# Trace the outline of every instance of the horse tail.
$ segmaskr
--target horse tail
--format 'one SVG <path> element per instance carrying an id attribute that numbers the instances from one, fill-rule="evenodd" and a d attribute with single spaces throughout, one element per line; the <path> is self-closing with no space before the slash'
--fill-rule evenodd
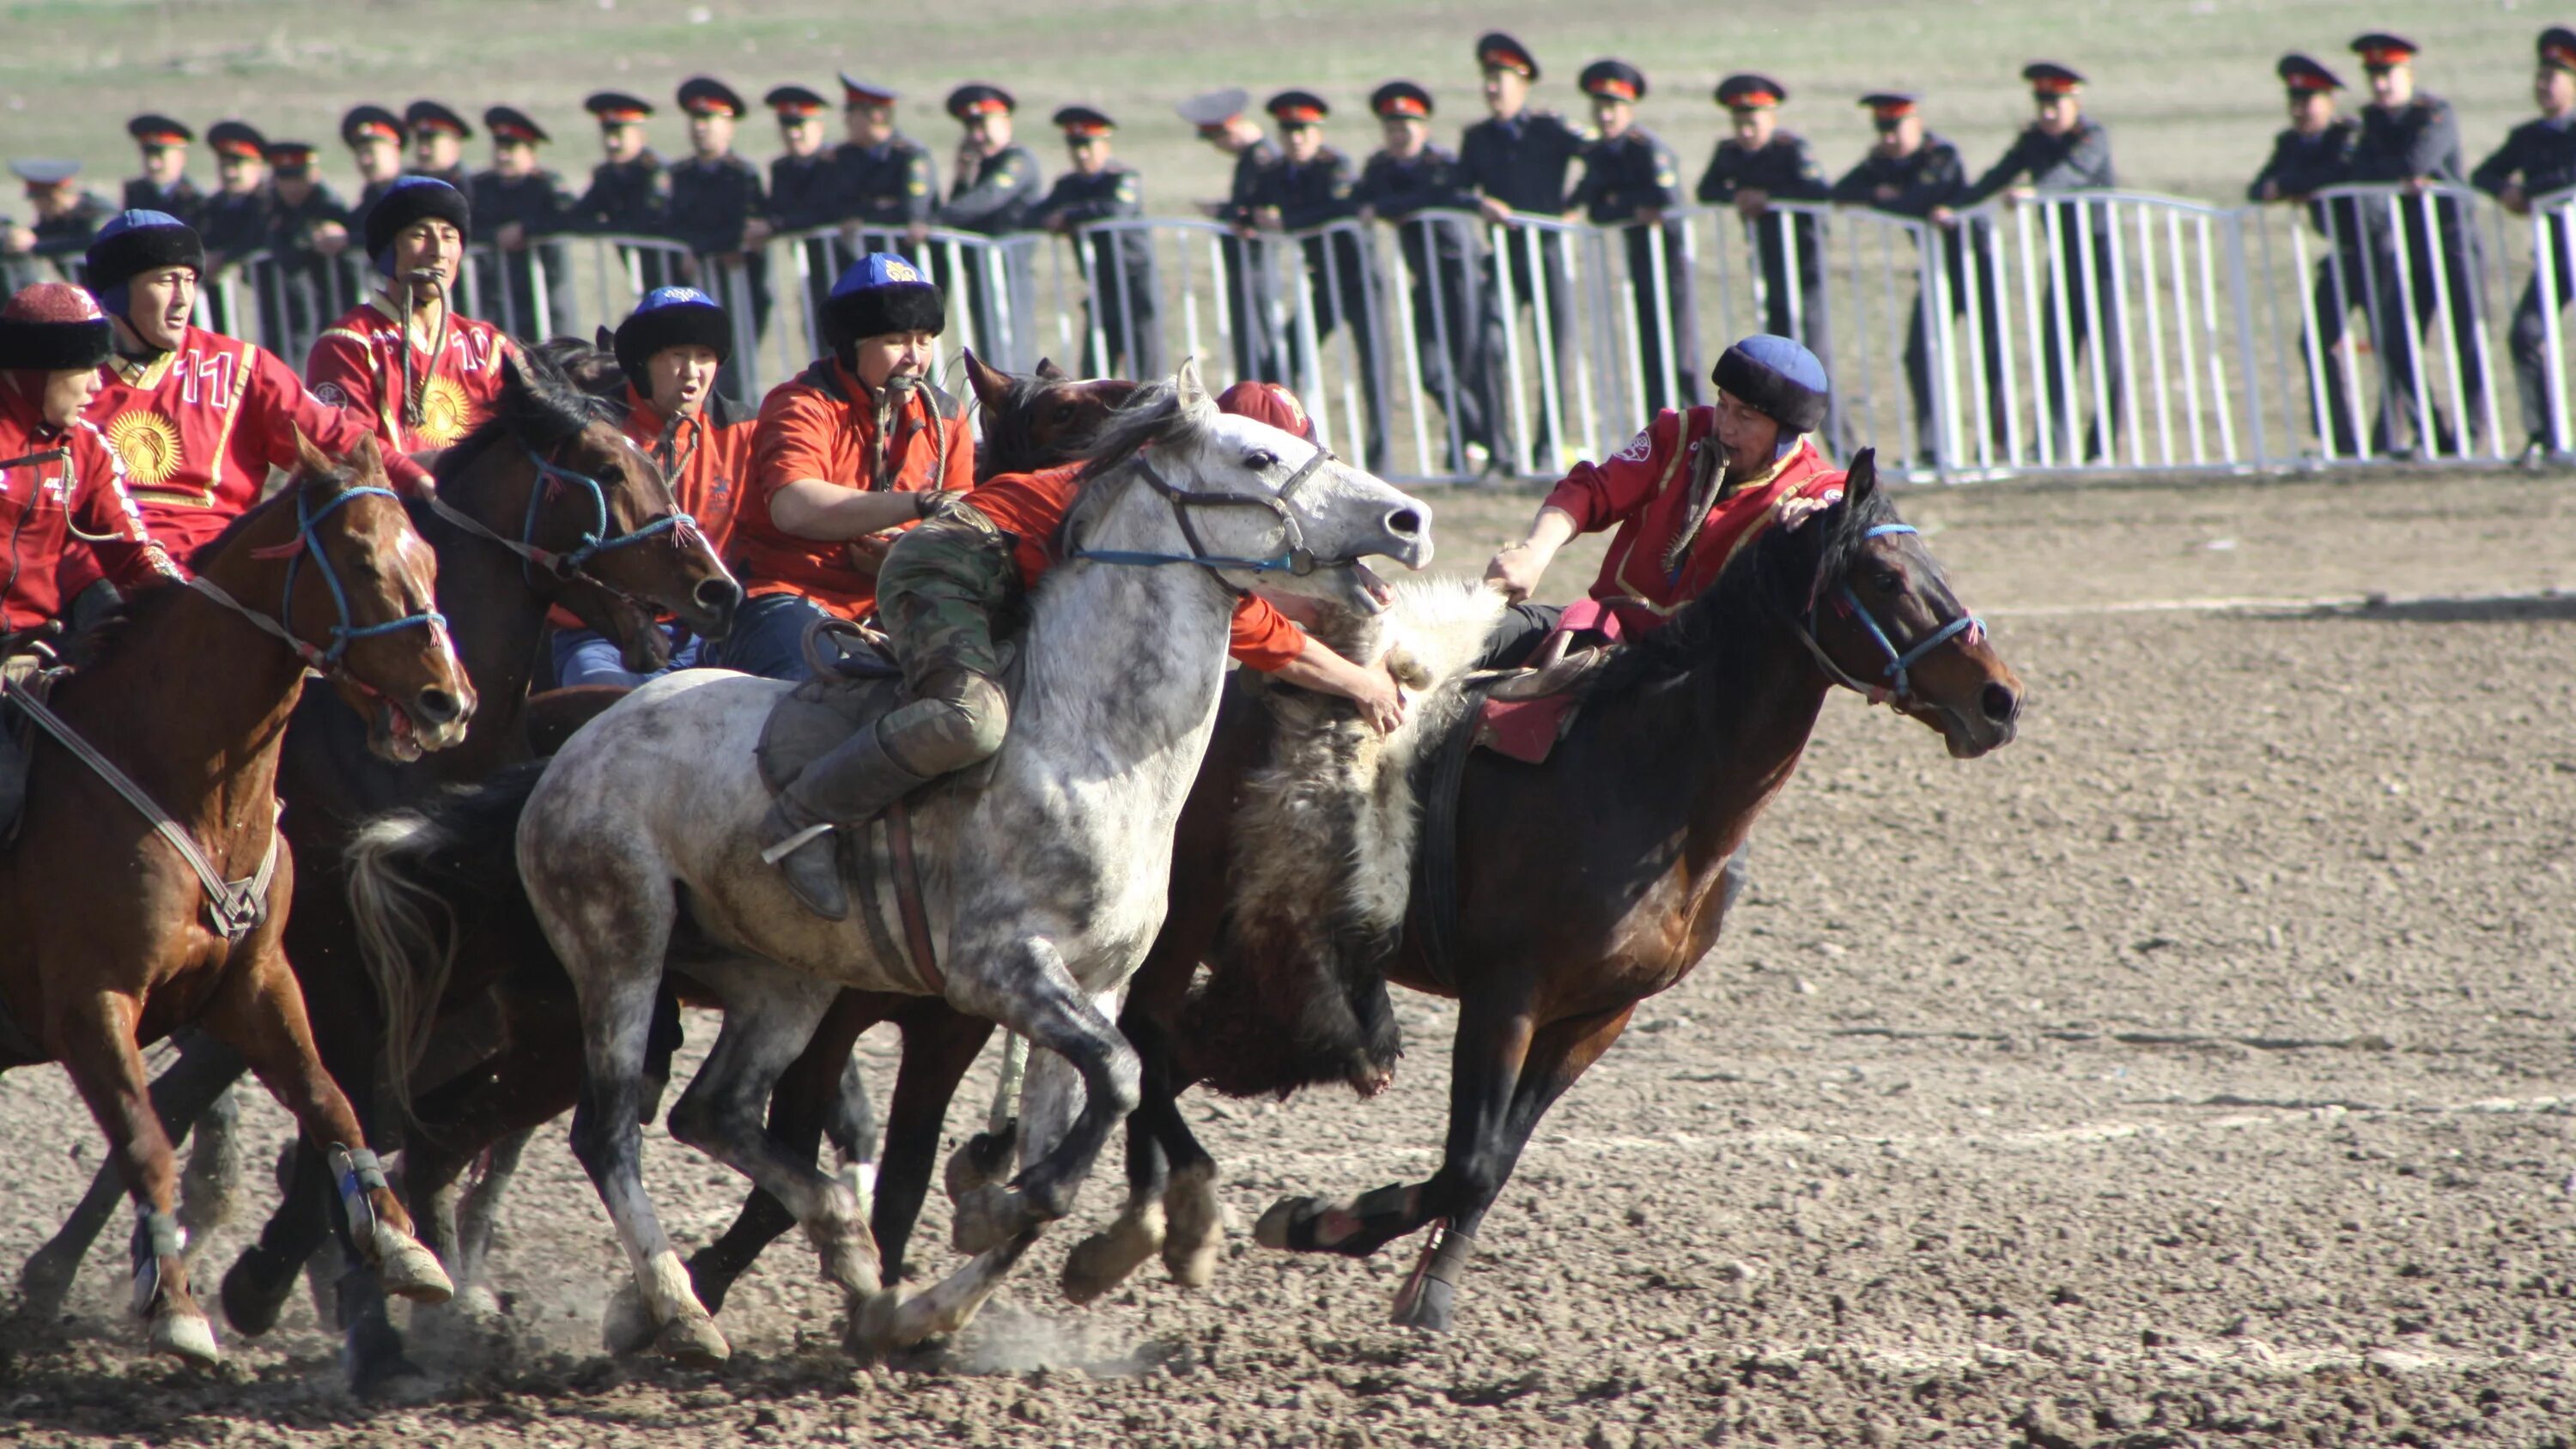
<path id="1" fill-rule="evenodd" d="M 509 767 L 477 786 L 452 791 L 419 809 L 394 811 L 373 819 L 356 832 L 345 853 L 347 889 L 365 966 L 383 1012 L 387 1069 L 395 1103 L 406 1118 L 412 1111 L 411 1077 L 423 1057 L 450 987 L 465 925 L 501 915 L 534 917 L 516 868 L 516 825 L 548 762 L 537 760 Z"/>

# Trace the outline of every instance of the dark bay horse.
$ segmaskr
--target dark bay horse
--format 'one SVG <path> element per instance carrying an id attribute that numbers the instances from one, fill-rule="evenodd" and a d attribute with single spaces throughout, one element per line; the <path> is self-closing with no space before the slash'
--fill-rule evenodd
<path id="1" fill-rule="evenodd" d="M 220 1356 L 211 1328 L 191 1293 L 174 1208 L 176 1177 L 170 1142 L 150 1102 L 139 1048 L 183 1026 L 197 1026 L 236 1052 L 299 1121 L 306 1142 L 329 1148 L 357 1230 L 343 1236 L 354 1260 L 375 1265 L 388 1292 L 443 1301 L 450 1287 L 376 1167 L 358 1114 L 322 1062 L 282 945 L 296 877 L 292 850 L 281 837 L 275 788 L 283 739 L 309 667 L 324 675 L 379 757 L 405 759 L 461 741 L 476 698 L 435 609 L 436 564 L 388 486 L 373 442 L 336 465 L 299 437 L 299 475 L 280 495 L 250 510 L 195 557 L 196 580 L 147 592 L 84 644 L 92 661 L 53 689 L 50 710 L 133 788 L 132 795 L 42 730 L 19 840 L 0 857 L 0 1033 L 0 1067 L 62 1061 L 98 1122 L 136 1208 L 134 1300 L 157 1351 L 204 1363 Z M 166 815 L 157 827 L 135 795 Z"/>
<path id="2" fill-rule="evenodd" d="M 660 470 L 613 426 L 613 409 L 573 389 L 545 351 L 512 368 L 494 417 L 438 460 L 436 502 L 411 500 L 409 515 L 438 558 L 438 596 L 459 656 L 483 703 L 459 745 L 419 760 L 386 760 L 369 753 L 355 720 L 315 697 L 291 716 L 280 763 L 278 792 L 293 804 L 283 828 L 304 864 L 283 942 L 334 1078 L 346 1081 L 371 1133 L 388 1138 L 372 1102 L 384 1023 L 364 973 L 345 891 L 342 856 L 357 823 L 450 784 L 469 784 L 528 754 L 523 705 L 549 607 L 559 603 L 626 649 L 630 666 L 651 669 L 667 654 L 668 638 L 651 620 L 658 609 L 713 637 L 727 629 L 740 591 L 696 530 L 675 526 L 676 503 Z M 325 1238 L 332 1191 L 320 1154 L 300 1149 L 284 1204 L 224 1282 L 224 1305 L 233 1327 L 256 1336 L 272 1326 L 304 1263 Z M 371 1275 L 353 1272 L 341 1283 L 339 1316 L 348 1334 L 348 1364 L 362 1387 L 409 1370 Z M 56 1309 L 111 1202 L 102 1185 L 21 1274 L 22 1295 L 40 1313 Z M 240 1070 L 235 1055 L 203 1042 L 154 1089 L 174 1137 Z M 421 1213 L 432 1246 L 446 1247 L 447 1213 Z"/>
<path id="3" fill-rule="evenodd" d="M 1292 1196 L 1273 1206 L 1255 1231 L 1263 1246 L 1359 1257 L 1427 1226 L 1435 1230 L 1395 1306 L 1397 1323 L 1445 1330 L 1475 1237 L 1542 1115 L 1621 1034 L 1638 1002 L 1674 986 L 1708 953 L 1746 878 L 1744 849 L 1755 821 L 1793 776 L 1827 692 L 1838 682 L 1866 692 L 1940 733 L 1954 757 L 1975 758 L 2012 740 L 2023 700 L 2020 683 L 1955 598 L 1937 561 L 1875 484 L 1874 457 L 1856 456 L 1841 501 L 1793 526 L 1775 524 L 1667 627 L 1621 652 L 1591 680 L 1576 723 L 1542 766 L 1478 750 L 1466 758 L 1455 809 L 1455 920 L 1434 922 L 1419 862 L 1401 942 L 1387 967 L 1396 983 L 1460 1002 L 1443 1165 L 1425 1183 L 1387 1185 L 1347 1203 Z M 1270 721 L 1257 700 L 1233 690 L 1179 830 L 1170 914 L 1120 1019 L 1145 1062 L 1143 1105 L 1130 1121 L 1130 1203 L 1118 1226 L 1077 1249 L 1065 1285 L 1079 1299 L 1098 1295 L 1153 1251 L 1167 1215 L 1166 1264 L 1205 1273 L 1215 1228 L 1210 1159 L 1184 1125 L 1175 1097 L 1219 1067 L 1205 1053 L 1264 1024 L 1193 1019 L 1191 978 L 1203 961 L 1218 971 L 1260 970 L 1263 963 L 1226 961 L 1221 949 L 1236 791 L 1267 754 Z M 1308 1083 L 1292 1077 L 1244 1088 L 1285 1092 Z"/>

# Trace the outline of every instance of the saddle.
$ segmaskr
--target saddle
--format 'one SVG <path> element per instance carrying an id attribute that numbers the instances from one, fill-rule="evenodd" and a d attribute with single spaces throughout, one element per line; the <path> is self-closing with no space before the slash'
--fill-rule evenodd
<path id="1" fill-rule="evenodd" d="M 16 634 L 0 640 L 0 850 L 13 845 L 25 804 L 33 758 L 32 737 L 35 727 L 32 718 L 9 703 L 13 694 L 27 694 L 42 704 L 62 670 L 54 665 L 54 654 L 41 642 Z M 23 646 L 26 652 L 10 653 L 9 648 Z"/>
<path id="2" fill-rule="evenodd" d="M 1496 676 L 1484 689 L 1471 735 L 1473 745 L 1529 764 L 1544 763 L 1554 744 L 1568 732 L 1582 702 L 1577 688 L 1604 664 L 1622 636 L 1617 616 L 1595 599 L 1586 598 L 1569 605 L 1524 669 Z M 1576 646 L 1576 639 L 1599 640 Z"/>

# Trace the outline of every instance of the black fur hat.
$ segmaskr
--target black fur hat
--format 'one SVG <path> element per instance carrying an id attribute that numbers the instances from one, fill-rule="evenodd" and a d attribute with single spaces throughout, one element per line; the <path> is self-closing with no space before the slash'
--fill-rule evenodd
<path id="1" fill-rule="evenodd" d="M 427 176 L 409 175 L 399 178 L 367 213 L 365 225 L 367 255 L 381 267 L 386 264 L 392 240 L 405 229 L 426 219 L 445 219 L 456 227 L 461 238 L 470 241 L 470 206 L 464 194 L 445 182 Z"/>
<path id="2" fill-rule="evenodd" d="M 1812 432 L 1825 421 L 1830 396 L 1827 375 L 1815 355 L 1795 340 L 1770 334 L 1757 334 L 1730 345 L 1713 369 L 1712 380 L 1722 390 L 1776 420 L 1793 435 Z"/>
<path id="3" fill-rule="evenodd" d="M 175 216 L 154 210 L 127 210 L 110 221 L 91 242 L 85 256 L 85 282 L 93 292 L 103 294 L 144 273 L 171 266 L 185 266 L 203 276 L 205 265 L 204 247 L 198 233 Z"/>
<path id="4" fill-rule="evenodd" d="M 710 298 L 694 288 L 676 286 L 653 289 L 615 331 L 613 350 L 620 369 L 640 394 L 651 392 L 647 366 L 653 355 L 672 346 L 694 344 L 710 348 L 721 362 L 730 359 L 733 339 L 729 315 Z"/>
<path id="5" fill-rule="evenodd" d="M 68 371 L 103 366 L 113 355 L 110 323 L 87 291 L 66 282 L 44 282 L 25 287 L 0 306 L 0 370 Z"/>
<path id="6" fill-rule="evenodd" d="M 902 256 L 877 252 L 860 258 L 838 279 L 824 305 L 822 319 L 826 341 L 835 354 L 845 356 L 856 340 L 893 333 L 920 331 L 935 335 L 945 331 L 945 296 Z"/>

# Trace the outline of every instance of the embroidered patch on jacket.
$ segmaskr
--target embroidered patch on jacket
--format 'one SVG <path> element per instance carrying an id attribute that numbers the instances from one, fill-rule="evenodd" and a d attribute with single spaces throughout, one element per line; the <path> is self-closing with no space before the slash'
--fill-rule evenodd
<path id="1" fill-rule="evenodd" d="M 107 423 L 103 431 L 108 441 L 124 461 L 130 481 L 145 487 L 157 486 L 175 475 L 182 463 L 181 439 L 175 427 L 165 418 L 148 410 L 134 409 L 121 413 Z"/>
<path id="2" fill-rule="evenodd" d="M 1652 448 L 1651 429 L 1643 429 L 1613 456 L 1613 461 L 1636 462 L 1649 458 Z"/>

